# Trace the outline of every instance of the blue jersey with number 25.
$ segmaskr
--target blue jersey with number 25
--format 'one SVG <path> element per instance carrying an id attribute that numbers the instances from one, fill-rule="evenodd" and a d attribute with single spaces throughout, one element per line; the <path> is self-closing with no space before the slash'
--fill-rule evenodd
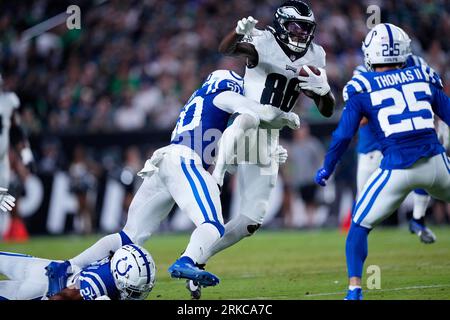
<path id="1" fill-rule="evenodd" d="M 192 149 L 199 155 L 203 162 L 203 166 L 207 169 L 211 165 L 215 155 L 215 150 L 222 133 L 226 128 L 231 115 L 214 105 L 214 98 L 221 93 L 225 91 L 232 91 L 242 95 L 244 93 L 243 84 L 243 78 L 234 72 L 227 70 L 217 70 L 209 75 L 205 81 L 199 89 L 195 91 L 181 111 L 175 128 L 172 133 L 171 143 L 184 145 Z"/>
<path id="2" fill-rule="evenodd" d="M 439 77 L 431 68 L 424 66 L 417 66 L 408 68 L 391 70 L 384 72 L 366 72 L 358 75 L 358 82 L 353 79 L 349 82 L 344 90 L 347 95 L 347 102 L 337 129 L 333 132 L 333 139 L 324 163 L 326 169 L 332 171 L 358 129 L 360 120 L 364 115 L 369 121 L 368 125 L 378 141 L 384 156 L 381 165 L 381 169 L 399 169 L 408 168 L 421 158 L 428 157 L 444 152 L 444 148 L 439 141 L 434 126 L 434 116 L 435 112 L 445 123 L 450 124 L 450 99 L 442 92 L 442 83 Z M 361 80 L 364 86 L 360 86 Z"/>
<path id="3" fill-rule="evenodd" d="M 104 259 L 96 262 L 82 269 L 79 276 L 80 294 L 84 300 L 94 300 L 99 297 L 104 295 L 108 296 L 111 300 L 115 300 L 119 298 L 119 293 L 115 284 L 113 276 L 111 272 L 110 261 L 109 257 Z"/>
<path id="4" fill-rule="evenodd" d="M 375 150 L 380 150 L 381 148 L 378 141 L 367 125 L 362 125 L 359 130 L 359 135 L 357 145 L 357 152 L 365 154 Z M 405 67 L 420 66 L 427 66 L 427 63 L 420 57 L 412 54 L 408 56 L 408 57 L 405 63 Z M 362 73 L 368 72 L 364 65 L 359 65 L 354 71 L 354 75 L 356 76 Z M 354 80 L 359 81 L 358 77 L 353 79 Z M 359 82 L 360 85 L 365 85 L 361 82 Z M 344 97 L 346 93 L 344 90 Z"/>

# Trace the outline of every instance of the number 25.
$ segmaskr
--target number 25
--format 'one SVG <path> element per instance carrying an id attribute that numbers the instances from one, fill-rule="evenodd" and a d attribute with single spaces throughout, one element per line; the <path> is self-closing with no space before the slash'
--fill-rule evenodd
<path id="1" fill-rule="evenodd" d="M 415 93 L 423 92 L 427 95 L 431 96 L 431 91 L 428 83 L 411 83 L 402 86 L 402 91 L 392 88 L 385 89 L 380 91 L 372 92 L 370 95 L 373 107 L 374 106 L 382 105 L 384 101 L 392 99 L 394 103 L 393 105 L 384 107 L 379 110 L 378 119 L 381 127 L 384 132 L 386 137 L 390 136 L 391 134 L 428 128 L 434 128 L 433 112 L 430 103 L 424 100 L 417 100 Z M 411 113 L 423 110 L 427 110 L 431 113 L 431 118 L 424 118 L 421 116 L 413 116 L 402 120 L 397 123 L 391 124 L 389 120 L 391 116 L 403 114 L 407 107 Z"/>

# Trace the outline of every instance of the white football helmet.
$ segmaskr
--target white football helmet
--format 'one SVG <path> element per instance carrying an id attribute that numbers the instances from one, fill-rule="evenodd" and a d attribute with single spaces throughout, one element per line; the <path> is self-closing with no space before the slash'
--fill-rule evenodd
<path id="1" fill-rule="evenodd" d="M 364 60 L 367 70 L 373 71 L 373 65 L 402 64 L 406 62 L 407 58 L 411 53 L 411 49 L 410 45 L 411 41 L 408 35 L 400 28 L 392 24 L 386 23 L 376 25 L 366 36 L 365 39 L 362 43 L 362 50 L 364 54 Z"/>
<path id="2" fill-rule="evenodd" d="M 111 270 L 116 286 L 120 293 L 120 300 L 144 300 L 153 288 L 155 281 L 156 269 L 154 261 L 152 257 L 146 249 L 134 244 L 130 244 L 122 247 L 116 251 L 111 259 Z"/>

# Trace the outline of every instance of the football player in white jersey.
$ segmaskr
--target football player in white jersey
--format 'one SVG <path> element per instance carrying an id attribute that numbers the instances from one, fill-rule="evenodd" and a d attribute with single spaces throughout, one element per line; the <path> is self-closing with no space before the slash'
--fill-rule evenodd
<path id="1" fill-rule="evenodd" d="M 14 113 L 19 106 L 19 100 L 17 96 L 14 92 L 3 92 L 3 80 L 0 74 L 0 209 L 4 212 L 11 211 L 15 204 L 15 198 L 8 193 L 10 177 L 9 152 L 10 136 L 9 134 Z"/>
<path id="2" fill-rule="evenodd" d="M 247 115 L 242 122 L 242 116 L 236 121 L 250 129 L 258 126 L 261 121 L 273 122 L 281 119 L 279 129 L 286 125 L 292 128 L 299 128 L 299 117 L 293 113 L 286 113 L 275 107 L 258 103 L 243 96 L 244 79 L 232 71 L 226 70 L 216 70 L 209 75 L 200 88 L 196 90 L 181 111 L 168 146 L 158 149 L 146 163 L 143 169 L 138 173 L 144 180 L 134 197 L 129 209 L 126 225 L 121 232 L 106 236 L 76 257 L 62 263 L 56 262 L 48 266 L 48 277 L 60 279 L 59 283 L 64 283 L 72 266 L 84 267 L 126 244 L 143 244 L 158 228 L 162 220 L 166 218 L 175 203 L 187 214 L 196 227 L 184 252 L 168 269 L 171 277 L 195 280 L 202 286 L 213 286 L 219 283 L 219 278 L 195 265 L 211 245 L 224 234 L 224 230 L 219 189 L 214 179 L 207 170 L 212 163 L 217 143 L 222 133 L 226 128 L 232 114 L 237 112 Z"/>
<path id="3" fill-rule="evenodd" d="M 62 291 L 55 294 L 49 294 L 54 288 L 53 279 L 47 278 L 45 267 L 50 264 L 50 260 L 34 257 L 28 255 L 6 252 L 0 252 L 0 274 L 6 275 L 9 279 L 0 281 L 0 300 L 126 300 L 144 300 L 153 288 L 156 278 L 156 268 L 152 257 L 145 248 L 132 244 L 123 246 L 112 255 L 91 264 L 83 268 L 77 268 L 67 280 Z"/>
<path id="4" fill-rule="evenodd" d="M 290 0 L 282 4 L 274 14 L 273 27 L 268 26 L 264 31 L 255 28 L 257 21 L 252 17 L 244 18 L 238 21 L 236 28 L 226 36 L 220 44 L 219 51 L 225 54 L 247 58 L 246 70 L 244 75 L 245 91 L 245 96 L 263 104 L 271 104 L 288 113 L 293 109 L 301 92 L 312 98 L 323 116 L 329 117 L 333 114 L 335 101 L 326 77 L 325 64 L 325 50 L 313 41 L 316 24 L 313 12 L 306 3 L 296 0 Z M 203 255 L 201 264 L 205 264 L 210 257 L 220 251 L 255 233 L 263 222 L 268 206 L 268 200 L 277 180 L 278 170 L 278 163 L 273 161 L 270 172 L 262 172 L 262 167 L 257 163 L 243 163 L 238 165 L 237 171 L 240 188 L 240 212 L 238 216 L 230 220 L 225 226 L 225 234 Z M 221 159 L 219 154 L 213 175 L 220 186 L 229 163 L 226 155 Z M 279 130 L 269 130 L 269 144 L 261 147 L 269 148 L 268 154 L 273 154 L 278 147 Z M 199 287 L 191 282 L 186 286 L 195 300 L 199 298 Z M 307 66 L 316 66 L 320 71 L 320 75 L 316 75 Z M 302 66 L 310 76 L 298 76 Z M 221 139 L 226 140 L 226 131 Z M 260 125 L 260 131 L 265 129 Z"/>
<path id="5" fill-rule="evenodd" d="M 0 213 L 8 211 L 11 212 L 10 230 L 14 230 L 17 226 L 23 224 L 21 217 L 17 215 L 16 210 L 13 209 L 15 205 L 15 198 L 8 193 L 11 171 L 9 160 L 10 142 L 12 140 L 12 148 L 19 154 L 22 161 L 25 165 L 31 164 L 33 160 L 33 156 L 27 139 L 20 125 L 20 116 L 17 110 L 20 104 L 19 99 L 15 93 L 4 91 L 3 86 L 3 79 L 0 74 Z"/>

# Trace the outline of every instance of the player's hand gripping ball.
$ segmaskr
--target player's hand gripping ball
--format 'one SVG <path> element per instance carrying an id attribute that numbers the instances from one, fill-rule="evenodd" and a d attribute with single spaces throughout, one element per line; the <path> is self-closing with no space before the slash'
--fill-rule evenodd
<path id="1" fill-rule="evenodd" d="M 305 65 L 299 70 L 299 74 L 298 79 L 300 80 L 299 87 L 304 94 L 311 98 L 314 98 L 314 96 L 322 96 L 326 94 L 331 90 L 327 82 L 326 74 L 324 69 L 318 68 L 313 66 L 309 66 Z"/>

